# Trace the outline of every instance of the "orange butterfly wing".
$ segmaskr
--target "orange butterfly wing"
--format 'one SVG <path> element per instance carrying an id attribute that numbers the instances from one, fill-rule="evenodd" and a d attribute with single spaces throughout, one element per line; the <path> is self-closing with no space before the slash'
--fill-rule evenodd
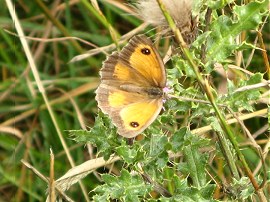
<path id="1" fill-rule="evenodd" d="M 123 136 L 129 138 L 134 137 L 147 128 L 157 117 L 162 107 L 163 101 L 161 96 L 155 95 L 151 96 L 146 89 L 151 89 L 155 88 L 162 90 L 165 86 L 166 82 L 165 69 L 162 61 L 158 53 L 148 38 L 142 35 L 133 37 L 120 53 L 115 52 L 104 62 L 103 67 L 100 72 L 101 78 L 101 83 L 96 92 L 96 98 L 99 107 L 104 113 L 108 114 L 114 124 L 118 129 L 118 133 Z"/>
<path id="2" fill-rule="evenodd" d="M 143 95 L 123 91 L 117 89 L 113 87 L 104 86 L 101 84 L 97 90 L 97 98 L 99 107 L 104 113 L 108 114 L 114 124 L 118 129 L 117 131 L 119 135 L 129 138 L 135 137 L 136 136 L 147 128 L 156 118 L 162 109 L 163 101 L 162 99 L 150 99 Z"/>
<path id="3" fill-rule="evenodd" d="M 123 49 L 120 53 L 120 58 L 122 58 L 126 61 L 128 62 L 129 66 L 133 67 L 136 70 L 142 75 L 143 75 L 148 82 L 153 86 L 164 88 L 166 84 L 166 79 L 165 68 L 162 60 L 159 54 L 153 45 L 150 39 L 143 35 L 139 35 L 132 38 L 127 46 L 123 48 Z"/>

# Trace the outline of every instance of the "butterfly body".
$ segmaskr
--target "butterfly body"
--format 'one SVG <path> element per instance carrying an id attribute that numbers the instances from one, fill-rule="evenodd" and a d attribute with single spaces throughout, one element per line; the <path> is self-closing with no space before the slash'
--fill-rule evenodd
<path id="1" fill-rule="evenodd" d="M 129 138 L 135 137 L 149 126 L 156 118 L 162 109 L 164 96 L 163 89 L 166 85 L 166 78 L 164 65 L 157 51 L 150 40 L 145 35 L 139 35 L 132 38 L 128 44 L 119 53 L 115 52 L 106 59 L 100 72 L 101 78 L 101 83 L 96 92 L 96 98 L 99 108 L 106 114 L 108 114 L 114 124 L 118 129 L 118 133 L 123 136 Z"/>
<path id="2" fill-rule="evenodd" d="M 120 89 L 127 92 L 131 92 L 140 94 L 144 94 L 145 96 L 149 96 L 149 97 L 154 99 L 155 98 L 159 98 L 163 96 L 163 90 L 161 88 L 153 87 L 142 87 L 131 84 L 124 84 L 119 86 Z"/>

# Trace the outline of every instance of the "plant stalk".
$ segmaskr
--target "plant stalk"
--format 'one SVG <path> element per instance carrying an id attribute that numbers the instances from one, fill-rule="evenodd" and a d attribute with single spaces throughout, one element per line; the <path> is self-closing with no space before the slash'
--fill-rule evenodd
<path id="1" fill-rule="evenodd" d="M 207 81 L 203 79 L 201 75 L 198 67 L 195 63 L 182 36 L 180 30 L 176 26 L 174 21 L 166 9 L 164 5 L 161 0 L 157 0 L 158 3 L 171 29 L 174 34 L 177 41 L 184 55 L 189 63 L 195 74 L 202 90 L 205 92 L 208 99 L 211 103 L 213 107 L 220 124 L 233 146 L 246 174 L 249 178 L 259 197 L 261 201 L 267 201 L 263 193 L 253 175 L 245 159 L 238 146 L 238 144 L 232 131 L 228 124 L 226 123 L 225 118 L 220 111 L 216 103 Z M 228 162 L 232 162 L 229 165 L 233 175 L 236 179 L 240 179 L 234 160 L 232 157 L 234 155 L 227 155 L 225 152 L 224 155 L 228 158 Z M 221 142 L 222 147 L 224 147 L 224 151 L 231 153 L 230 149 L 225 140 L 225 138 L 222 133 L 217 133 Z"/>

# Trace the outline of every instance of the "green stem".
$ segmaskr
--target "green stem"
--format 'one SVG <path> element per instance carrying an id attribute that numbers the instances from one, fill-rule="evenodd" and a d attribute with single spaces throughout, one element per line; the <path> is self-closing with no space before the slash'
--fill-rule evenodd
<path id="1" fill-rule="evenodd" d="M 228 124 L 226 122 L 224 117 L 217 106 L 213 95 L 208 84 L 201 75 L 198 67 L 195 63 L 192 57 L 182 36 L 180 30 L 176 26 L 173 19 L 167 11 L 164 5 L 161 0 L 157 0 L 158 3 L 170 27 L 173 32 L 178 43 L 182 51 L 194 72 L 196 76 L 201 88 L 203 89 L 212 105 L 218 118 L 220 124 L 222 128 L 227 135 L 233 146 L 243 167 L 246 174 L 249 178 L 255 189 L 260 197 L 264 197 L 260 193 L 258 184 L 253 175 L 245 159 L 238 146 L 238 144 L 232 131 Z M 234 161 L 233 156 L 228 145 L 227 146 L 226 140 L 222 133 L 217 133 L 220 141 L 223 148 L 224 154 L 227 157 L 229 165 L 233 175 L 236 179 L 240 178 Z"/>

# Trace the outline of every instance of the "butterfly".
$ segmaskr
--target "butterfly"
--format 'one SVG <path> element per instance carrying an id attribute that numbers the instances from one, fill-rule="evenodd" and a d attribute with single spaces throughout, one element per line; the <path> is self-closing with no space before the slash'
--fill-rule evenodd
<path id="1" fill-rule="evenodd" d="M 101 82 L 96 91 L 96 99 L 98 103 L 98 107 L 111 118 L 112 122 L 117 128 L 118 134 L 127 138 L 132 138 L 143 132 L 158 116 L 162 108 L 164 100 L 164 89 L 166 86 L 166 74 L 164 64 L 158 52 L 154 46 L 151 40 L 144 35 L 138 35 L 133 37 L 125 47 L 119 52 L 113 52 L 104 62 L 100 72 Z"/>

